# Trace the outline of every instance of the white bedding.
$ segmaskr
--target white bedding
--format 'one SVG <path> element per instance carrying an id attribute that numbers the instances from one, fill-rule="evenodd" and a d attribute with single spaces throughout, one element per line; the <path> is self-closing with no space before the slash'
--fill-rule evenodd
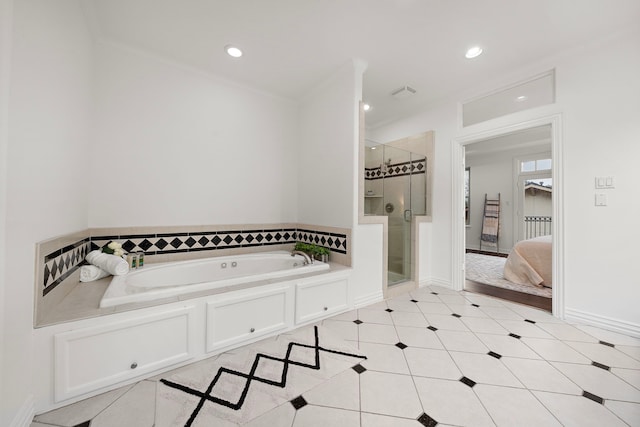
<path id="1" fill-rule="evenodd" d="M 552 286 L 552 236 L 542 236 L 518 242 L 514 247 L 510 253 L 505 264 L 504 271 L 504 277 L 508 280 L 512 282 L 524 285 L 528 284 L 536 286 Z"/>

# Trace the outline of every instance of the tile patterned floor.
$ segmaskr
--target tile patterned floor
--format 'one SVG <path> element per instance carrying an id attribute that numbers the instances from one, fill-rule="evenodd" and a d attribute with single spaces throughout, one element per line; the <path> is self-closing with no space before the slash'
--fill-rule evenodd
<path id="1" fill-rule="evenodd" d="M 426 287 L 405 295 L 335 316 L 321 323 L 367 355 L 368 359 L 337 375 L 298 397 L 250 421 L 246 426 L 259 427 L 357 426 L 361 427 L 482 426 L 640 426 L 640 340 L 594 327 L 564 322 L 543 311 L 486 296 L 434 287 Z M 156 412 L 154 399 L 156 383 L 164 374 L 36 417 L 31 427 L 58 426 L 154 426 Z M 236 425 L 221 420 L 211 425 L 226 427 Z"/>

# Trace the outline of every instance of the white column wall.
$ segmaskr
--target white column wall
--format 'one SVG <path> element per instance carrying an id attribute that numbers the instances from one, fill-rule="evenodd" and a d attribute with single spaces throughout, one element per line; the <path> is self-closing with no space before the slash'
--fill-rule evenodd
<path id="1" fill-rule="evenodd" d="M 352 228 L 354 219 L 354 200 L 357 187 L 353 188 L 355 173 L 354 164 L 358 163 L 355 149 L 357 130 L 356 75 L 354 63 L 348 62 L 328 79 L 309 92 L 301 101 L 300 112 L 300 137 L 298 142 L 300 150 L 298 162 L 298 219 L 300 223 L 339 227 Z"/>
<path id="2" fill-rule="evenodd" d="M 292 101 L 263 93 L 150 54 L 102 42 L 98 46 L 96 85 L 97 89 L 95 141 L 90 160 L 92 173 L 89 209 L 91 227 L 151 226 L 206 224 L 226 224 L 295 222 L 297 214 L 297 105 Z"/>
<path id="3" fill-rule="evenodd" d="M 7 232 L 6 227 L 7 171 L 8 134 L 9 106 L 10 76 L 12 43 L 13 9 L 13 0 L 0 0 L 0 402 L 10 401 L 8 394 L 12 391 L 8 383 L 7 373 L 8 369 L 4 364 L 4 353 L 11 344 L 10 342 L 5 343 L 5 324 L 9 319 L 5 319 L 6 307 L 5 295 L 6 279 L 6 236 Z M 15 415 L 16 407 L 6 407 L 0 404 L 0 424 L 7 426 Z"/>
<path id="4" fill-rule="evenodd" d="M 3 369 L 0 424 L 7 425 L 29 421 L 33 405 L 31 393 L 32 375 L 32 349 L 35 243 L 44 239 L 87 228 L 87 188 L 89 132 L 92 101 L 92 41 L 78 2 L 67 0 L 57 1 L 35 0 L 15 2 L 13 19 L 11 84 L 10 88 L 6 185 L 6 224 L 5 247 L 10 248 L 4 259 L 4 318 Z"/>

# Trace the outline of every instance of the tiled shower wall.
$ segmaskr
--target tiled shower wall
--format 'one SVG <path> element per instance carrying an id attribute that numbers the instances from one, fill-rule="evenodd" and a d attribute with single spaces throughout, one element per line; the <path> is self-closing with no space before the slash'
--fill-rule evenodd
<path id="1" fill-rule="evenodd" d="M 330 248 L 332 261 L 350 266 L 350 230 L 302 224 L 270 224 L 261 226 L 205 226 L 183 227 L 151 227 L 108 229 L 91 229 L 39 243 L 37 249 L 36 272 L 36 296 L 43 298 L 64 282 L 78 282 L 77 271 L 84 262 L 85 256 L 92 250 L 101 248 L 112 241 L 119 241 L 127 252 L 145 252 L 148 262 L 165 261 L 251 252 L 257 250 L 271 250 L 284 249 L 283 245 L 290 245 L 299 242 L 313 243 Z"/>

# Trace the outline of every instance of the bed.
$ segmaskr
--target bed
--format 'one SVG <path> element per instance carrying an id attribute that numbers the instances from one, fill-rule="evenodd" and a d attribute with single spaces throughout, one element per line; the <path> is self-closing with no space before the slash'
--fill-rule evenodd
<path id="1" fill-rule="evenodd" d="M 521 241 L 516 244 L 511 251 L 505 263 L 504 272 L 504 277 L 509 281 L 523 285 L 531 285 L 539 287 L 545 286 L 552 287 L 552 236 L 541 236 L 534 238 Z"/>

